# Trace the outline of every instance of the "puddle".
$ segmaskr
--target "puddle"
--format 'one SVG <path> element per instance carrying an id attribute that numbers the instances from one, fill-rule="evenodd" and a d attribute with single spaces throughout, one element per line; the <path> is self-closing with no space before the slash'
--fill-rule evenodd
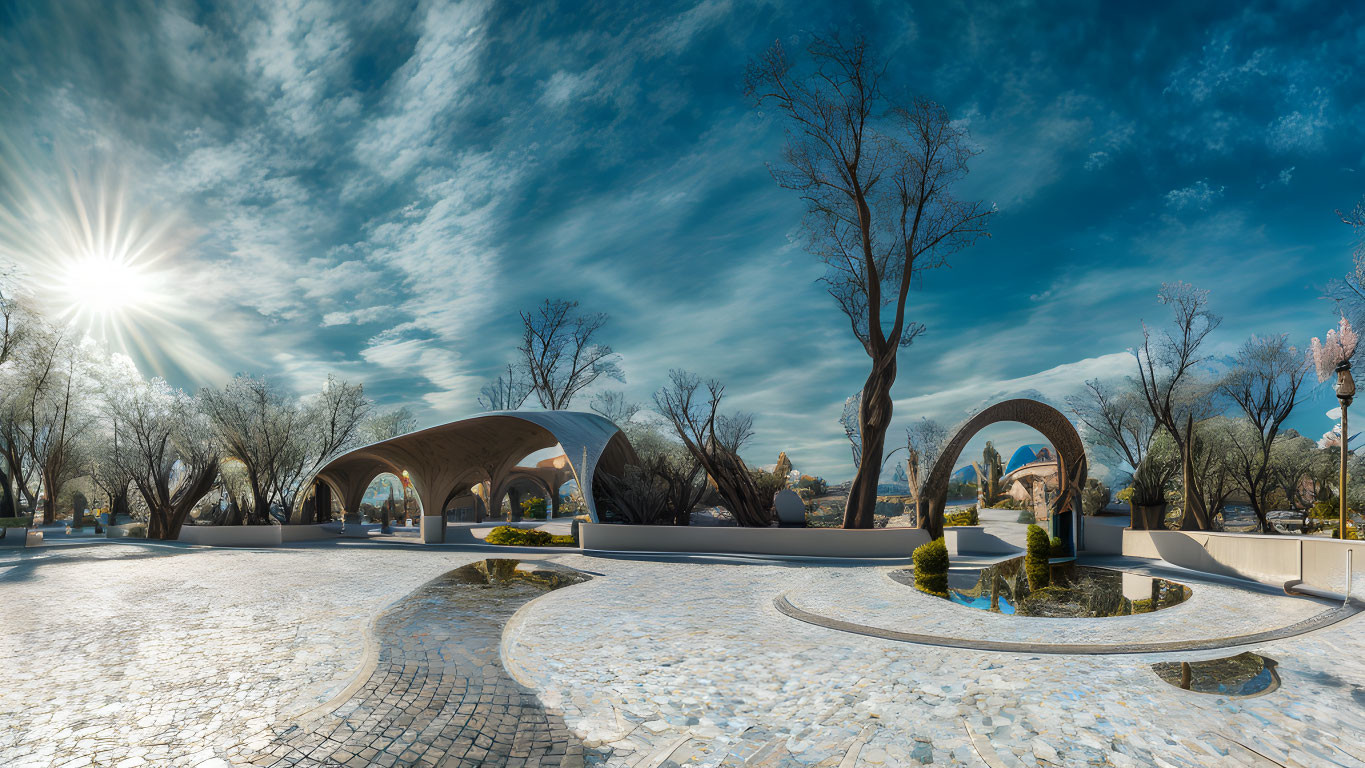
<path id="1" fill-rule="evenodd" d="M 1107 617 L 1146 613 L 1171 607 L 1189 598 L 1190 589 L 1172 581 L 1110 569 L 1064 563 L 1051 565 L 1051 586 L 1042 590 L 1030 591 L 1020 556 L 979 570 L 955 570 L 949 572 L 949 596 L 953 602 L 967 607 L 1010 615 L 1056 618 Z M 913 584 L 913 570 L 894 571 L 890 577 L 902 583 Z"/>
<path id="2" fill-rule="evenodd" d="M 1163 662 L 1152 665 L 1152 669 L 1164 682 L 1182 689 L 1202 693 L 1235 697 L 1255 696 L 1272 691 L 1279 687 L 1279 678 L 1275 670 L 1277 664 L 1274 660 L 1254 653 L 1246 652 L 1234 656 L 1215 660 L 1191 662 Z"/>

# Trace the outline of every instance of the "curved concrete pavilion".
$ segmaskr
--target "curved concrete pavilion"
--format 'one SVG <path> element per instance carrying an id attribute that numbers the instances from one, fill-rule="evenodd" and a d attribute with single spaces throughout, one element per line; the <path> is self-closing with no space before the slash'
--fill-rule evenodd
<path id="1" fill-rule="evenodd" d="M 530 478 L 556 496 L 561 485 L 572 477 L 583 491 L 584 502 L 594 523 L 598 520 L 591 487 L 597 469 L 620 475 L 627 464 L 638 461 L 633 448 L 615 424 L 594 413 L 565 411 L 491 412 L 400 436 L 353 450 L 327 463 L 315 478 L 320 501 L 330 505 L 329 492 L 336 494 L 347 514 L 357 514 L 365 489 L 381 472 L 400 474 L 406 470 L 422 511 L 422 538 L 427 544 L 444 541 L 445 511 L 452 500 L 470 493 L 475 486 L 485 483 L 488 508 L 497 510 L 512 483 Z M 517 464 L 531 453 L 558 445 L 564 452 L 563 461 L 523 468 Z"/>

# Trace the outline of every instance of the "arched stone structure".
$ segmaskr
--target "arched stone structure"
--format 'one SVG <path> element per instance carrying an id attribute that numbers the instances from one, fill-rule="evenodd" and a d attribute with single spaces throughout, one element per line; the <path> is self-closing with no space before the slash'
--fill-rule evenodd
<path id="1" fill-rule="evenodd" d="M 1060 536 L 1069 552 L 1074 553 L 1083 540 L 1081 505 L 1081 490 L 1086 482 L 1087 464 L 1084 447 L 1078 432 L 1066 416 L 1051 406 L 1035 400 L 1019 398 L 1000 402 L 981 411 L 960 427 L 941 452 L 926 482 L 925 495 L 929 503 L 928 520 L 920 523 L 934 538 L 942 535 L 947 492 L 953 467 L 966 445 L 981 429 L 999 422 L 1018 422 L 1037 430 L 1052 444 L 1059 456 L 1059 495 L 1053 506 L 1051 520 L 1056 521 L 1052 535 Z"/>
<path id="2" fill-rule="evenodd" d="M 551 473 L 516 466 L 526 455 L 558 445 L 564 450 L 564 468 L 584 491 L 584 502 L 593 521 L 597 519 L 591 487 L 597 468 L 616 474 L 623 474 L 625 465 L 638 461 L 633 448 L 615 424 L 595 414 L 565 411 L 493 412 L 396 437 L 351 451 L 331 461 L 318 472 L 316 482 L 328 485 L 348 513 L 358 509 L 366 487 L 381 472 L 400 474 L 406 470 L 423 517 L 423 541 L 436 542 L 444 539 L 444 507 L 456 494 L 482 482 L 489 488 L 488 509 L 498 509 L 512 477 Z"/>

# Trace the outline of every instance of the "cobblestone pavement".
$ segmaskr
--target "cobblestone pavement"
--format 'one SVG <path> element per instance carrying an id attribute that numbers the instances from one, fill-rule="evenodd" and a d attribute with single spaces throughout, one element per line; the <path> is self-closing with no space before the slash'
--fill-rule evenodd
<path id="1" fill-rule="evenodd" d="M 510 679 L 498 657 L 503 624 L 522 604 L 544 593 L 546 588 L 519 580 L 489 585 L 466 567 L 426 584 L 377 620 L 378 665 L 358 691 L 312 728 L 286 727 L 266 754 L 252 764 L 269 767 L 339 765 L 351 767 L 407 765 L 473 766 L 494 765 L 522 768 L 584 765 L 582 747 L 559 719 L 541 707 L 533 692 Z"/>
<path id="2" fill-rule="evenodd" d="M 421 600 L 395 604 L 432 579 L 481 557 L 457 550 L 353 543 L 248 551 L 115 544 L 44 548 L 0 554 L 1 642 L 12 651 L 0 690 L 0 766 L 240 766 L 300 757 L 335 736 L 323 764 L 336 765 L 355 732 L 399 744 L 412 729 L 398 723 L 413 706 L 432 713 L 449 661 L 475 684 L 509 691 L 506 710 L 557 745 L 581 746 L 585 762 L 625 766 L 1074 766 L 1365 766 L 1365 622 L 1358 616 L 1316 632 L 1245 648 L 1277 660 L 1282 686 L 1260 697 L 1237 699 L 1182 691 L 1157 679 L 1152 662 L 1220 657 L 1243 650 L 1112 656 L 1044 656 L 934 648 L 854 635 L 798 622 L 775 611 L 773 598 L 800 586 L 804 599 L 853 604 L 881 573 L 874 568 L 617 560 L 558 553 L 541 555 L 594 574 L 593 581 L 542 595 L 516 612 L 500 635 L 503 667 L 525 690 L 501 679 L 492 651 L 416 633 L 393 639 L 394 656 L 370 655 L 389 628 L 422 618 Z M 1272 623 L 1325 607 L 1319 602 L 1230 589 L 1238 623 L 1260 614 Z M 937 602 L 927 618 L 950 626 L 973 609 Z M 1181 607 L 1147 615 L 1153 633 Z M 1075 620 L 1058 620 L 1058 636 L 1086 632 Z M 480 642 L 493 643 L 497 618 L 491 609 Z M 398 663 L 408 656 L 425 660 L 426 673 Z M 1218 594 L 1206 584 L 1192 583 L 1194 594 Z M 439 764 L 435 754 L 422 754 L 416 764 Z"/>

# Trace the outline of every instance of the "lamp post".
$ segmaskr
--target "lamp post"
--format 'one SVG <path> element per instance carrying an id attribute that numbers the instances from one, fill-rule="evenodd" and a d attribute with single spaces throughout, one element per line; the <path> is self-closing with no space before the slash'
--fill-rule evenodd
<path id="1" fill-rule="evenodd" d="M 1351 371 L 1351 367 L 1349 358 L 1339 363 L 1336 368 L 1337 380 L 1335 387 L 1335 393 L 1340 404 L 1341 414 L 1339 517 L 1339 539 L 1345 541 L 1345 525 L 1347 502 L 1346 498 L 1347 480 L 1347 461 L 1349 436 L 1347 418 L 1347 410 L 1352 401 L 1356 390 Z"/>

